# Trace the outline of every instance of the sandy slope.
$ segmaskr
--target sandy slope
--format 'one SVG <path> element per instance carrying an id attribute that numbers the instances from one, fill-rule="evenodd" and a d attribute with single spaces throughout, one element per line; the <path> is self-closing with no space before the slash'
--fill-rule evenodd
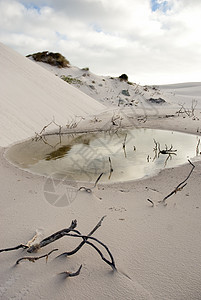
<path id="1" fill-rule="evenodd" d="M 76 89 L 60 80 L 42 68 L 0 43 L 0 64 L 1 68 L 0 77 L 0 89 L 1 93 L 0 102 L 0 124 L 1 128 L 0 145 L 3 146 L 28 137 L 34 135 L 34 131 L 38 132 L 54 118 L 57 123 L 64 125 L 71 121 L 76 115 L 86 116 L 86 114 L 94 114 L 103 109 L 105 107 Z"/>
<path id="2" fill-rule="evenodd" d="M 201 108 L 201 93 L 200 95 L 201 86 L 201 82 L 193 83 L 183 83 L 167 85 L 142 86 L 138 83 L 134 83 L 121 81 L 117 78 L 108 76 L 99 76 L 89 71 L 86 71 L 75 66 L 71 66 L 67 68 L 60 69 L 41 62 L 34 62 L 37 64 L 48 70 L 58 77 L 66 76 L 72 79 L 72 85 L 105 105 L 113 108 L 117 106 L 121 108 L 127 107 L 134 108 L 140 108 L 149 107 L 150 103 L 149 99 L 152 98 L 156 99 L 161 98 L 165 100 L 163 105 L 165 108 L 170 107 L 178 107 L 178 104 L 184 104 L 188 107 L 190 107 L 193 99 L 198 101 L 197 107 Z"/>
<path id="3" fill-rule="evenodd" d="M 200 283 L 201 273 L 200 237 L 201 227 L 200 208 L 201 210 L 200 187 L 201 163 L 195 162 L 196 167 L 191 176 L 186 187 L 171 198 L 167 199 L 167 207 L 157 203 L 166 195 L 175 188 L 178 183 L 185 179 L 190 169 L 189 163 L 178 168 L 163 170 L 159 175 L 143 180 L 107 185 L 99 184 L 92 194 L 84 192 L 76 193 L 79 183 L 72 189 L 77 195 L 69 205 L 60 208 L 50 204 L 45 197 L 46 178 L 34 175 L 18 169 L 6 161 L 3 155 L 5 149 L 1 149 L 0 164 L 1 195 L 0 225 L 1 229 L 0 238 L 0 248 L 11 247 L 21 243 L 26 243 L 38 231 L 40 240 L 58 230 L 69 226 L 72 220 L 76 218 L 78 222 L 78 228 L 82 233 L 87 234 L 99 220 L 102 216 L 107 215 L 101 227 L 96 232 L 95 236 L 107 244 L 114 256 L 118 272 L 114 272 L 103 262 L 95 251 L 86 245 L 76 255 L 62 259 L 55 259 L 57 252 L 50 256 L 47 265 L 43 259 L 34 263 L 26 261 L 15 267 L 16 259 L 28 254 L 21 250 L 0 254 L 0 299 L 29 299 L 96 299 L 104 300 L 108 299 L 145 300 L 151 299 L 160 300 L 201 300 L 201 287 Z M 148 104 L 140 107 L 127 108 L 113 112 L 113 108 L 106 113 L 99 114 L 93 122 L 84 121 L 79 124 L 80 128 L 99 129 L 112 127 L 111 118 L 112 113 L 121 115 L 126 125 L 141 127 L 163 128 L 200 134 L 200 112 L 197 108 L 195 112 L 196 118 L 190 118 L 184 115 L 166 118 L 166 114 L 174 114 L 178 106 L 177 101 L 181 100 L 180 88 L 186 91 L 182 99 L 191 103 L 191 97 L 197 98 L 199 108 L 201 91 L 200 85 L 196 83 L 196 89 L 182 85 L 172 87 L 160 87 L 160 93 L 166 94 L 170 103 L 161 106 Z M 45 247 L 35 255 L 42 255 L 55 248 L 59 248 L 58 254 L 73 249 L 78 242 L 70 238 L 62 238 L 54 244 Z M 65 271 L 76 271 L 81 263 L 84 267 L 78 277 L 65 279 L 57 273 Z M 16 131 L 16 138 L 20 138 L 23 128 L 19 126 Z M 146 199 L 151 198 L 155 204 L 153 208 Z M 144 114 L 148 115 L 146 122 L 141 118 Z M 33 120 L 28 120 L 34 128 Z M 5 133 L 1 126 L 1 134 Z M 40 72 L 37 67 L 38 77 Z M 179 91 L 176 96 L 175 90 Z"/>

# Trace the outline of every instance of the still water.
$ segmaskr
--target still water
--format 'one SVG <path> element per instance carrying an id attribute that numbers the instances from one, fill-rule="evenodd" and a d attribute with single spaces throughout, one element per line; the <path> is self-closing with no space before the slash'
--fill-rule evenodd
<path id="1" fill-rule="evenodd" d="M 128 130 L 122 130 L 115 133 L 108 132 L 71 135 L 64 135 L 60 136 L 56 135 L 48 136 L 40 140 L 29 140 L 15 145 L 8 149 L 6 153 L 6 158 L 14 164 L 23 169 L 29 170 L 31 172 L 48 176 L 52 175 L 58 178 L 65 175 L 77 181 L 81 181 L 94 182 L 101 173 L 104 173 L 100 182 L 115 182 L 133 180 L 153 175 L 163 169 L 177 166 L 188 162 L 188 159 L 194 158 L 199 159 L 200 153 L 199 147 L 197 147 L 199 136 L 170 131 L 150 129 L 130 129 Z"/>

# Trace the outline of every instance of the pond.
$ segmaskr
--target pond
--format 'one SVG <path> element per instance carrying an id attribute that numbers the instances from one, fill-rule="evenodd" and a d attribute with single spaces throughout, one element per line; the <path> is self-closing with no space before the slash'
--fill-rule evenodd
<path id="1" fill-rule="evenodd" d="M 199 136 L 170 131 L 150 129 L 129 129 L 112 132 L 92 133 L 69 135 L 50 135 L 38 140 L 33 139 L 15 145 L 9 148 L 5 157 L 15 165 L 31 172 L 48 176 L 53 174 L 53 177 L 62 178 L 64 175 L 77 181 L 95 182 L 98 176 L 103 173 L 101 182 L 118 182 L 138 179 L 150 176 L 165 168 L 175 167 L 188 162 L 188 159 L 196 158 L 199 159 Z"/>

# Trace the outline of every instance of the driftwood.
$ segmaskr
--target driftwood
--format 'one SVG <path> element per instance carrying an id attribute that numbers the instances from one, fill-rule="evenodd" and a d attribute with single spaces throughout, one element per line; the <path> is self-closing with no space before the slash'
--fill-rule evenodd
<path id="1" fill-rule="evenodd" d="M 109 249 L 106 245 L 96 238 L 91 235 L 101 226 L 103 219 L 104 221 L 105 216 L 103 216 L 97 224 L 88 235 L 82 235 L 79 231 L 75 229 L 77 225 L 77 221 L 73 220 L 69 228 L 66 228 L 59 231 L 47 237 L 37 244 L 35 244 L 29 247 L 26 245 L 21 244 L 16 247 L 13 248 L 1 249 L 0 252 L 7 251 L 16 250 L 20 248 L 28 249 L 27 250 L 28 253 L 32 253 L 37 251 L 41 248 L 46 246 L 65 236 L 75 237 L 78 238 L 82 238 L 83 240 L 74 250 L 70 252 L 66 252 L 60 255 L 61 256 L 69 256 L 74 254 L 80 250 L 84 244 L 87 244 L 94 248 L 105 262 L 114 270 L 116 270 L 114 259 Z M 45 257 L 47 261 L 50 254 L 59 249 L 54 249 L 47 254 L 37 257 L 23 257 L 19 259 L 16 263 L 16 264 L 20 264 L 18 263 L 23 260 L 28 260 L 32 262 L 36 262 L 35 261 Z M 110 260 L 104 257 L 104 256 L 100 249 L 95 245 L 91 242 L 95 242 L 100 245 L 105 249 L 108 254 L 110 258 Z M 75 274 L 68 275 L 70 277 L 79 275 L 79 273 L 81 269 L 81 266 Z M 66 274 L 70 272 L 65 272 L 63 273 Z M 88 241 L 89 238 L 92 241 Z M 69 232 L 74 232 L 72 233 Z"/>
<path id="2" fill-rule="evenodd" d="M 69 228 L 63 229 L 42 240 L 39 244 L 32 245 L 30 248 L 28 248 L 27 252 L 32 253 L 37 251 L 41 248 L 48 245 L 49 244 L 61 238 L 74 229 L 77 225 L 77 221 L 75 220 L 73 220 Z"/>
<path id="3" fill-rule="evenodd" d="M 32 262 L 36 262 L 35 261 L 45 257 L 46 259 L 46 264 L 48 259 L 48 258 L 50 254 L 56 251 L 58 251 L 58 249 L 53 249 L 53 250 L 46 254 L 38 257 L 23 257 L 17 260 L 16 263 L 17 264 L 21 263 L 19 262 L 23 260 L 28 260 Z"/>
<path id="4" fill-rule="evenodd" d="M 84 190 L 89 193 L 90 193 L 92 192 L 92 188 L 93 190 L 96 186 L 101 177 L 102 177 L 103 173 L 101 173 L 95 182 L 94 186 L 91 188 L 87 188 L 83 186 L 78 189 L 78 191 Z"/>

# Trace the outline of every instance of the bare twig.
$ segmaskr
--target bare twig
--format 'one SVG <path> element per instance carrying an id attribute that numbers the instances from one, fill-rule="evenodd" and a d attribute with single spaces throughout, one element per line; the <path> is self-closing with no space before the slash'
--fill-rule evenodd
<path id="1" fill-rule="evenodd" d="M 44 137 L 45 132 L 48 127 L 52 124 L 57 125 L 55 126 L 59 127 L 59 130 L 57 134 L 58 134 L 60 138 L 60 143 L 61 141 L 61 132 L 62 126 L 56 123 L 54 119 L 54 118 L 53 116 L 53 120 L 42 128 L 42 130 L 38 133 L 35 132 L 35 138 L 33 140 L 37 141 L 41 139 L 42 139 L 44 143 L 46 143 L 43 137 Z"/>
<path id="2" fill-rule="evenodd" d="M 199 137 L 198 142 L 196 148 L 196 156 L 200 155 L 199 154 L 199 147 L 200 143 L 200 139 Z"/>
<path id="3" fill-rule="evenodd" d="M 46 254 L 38 257 L 23 257 L 17 260 L 16 263 L 17 264 L 18 264 L 23 260 L 28 260 L 32 262 L 36 262 L 35 261 L 45 257 L 46 259 L 46 264 L 50 254 L 56 251 L 58 251 L 58 249 L 53 249 L 53 250 Z"/>
<path id="4" fill-rule="evenodd" d="M 115 122 L 119 119 L 120 119 L 120 116 L 119 115 L 115 115 L 115 112 L 112 117 L 111 122 L 113 126 L 117 126 L 119 125 Z"/>
<path id="5" fill-rule="evenodd" d="M 76 128 L 81 121 L 85 119 L 84 118 L 80 116 L 76 116 L 75 119 L 70 122 L 71 123 L 66 124 L 66 126 L 69 130 L 70 129 Z M 80 118 L 77 122 L 76 118 Z"/>
<path id="6" fill-rule="evenodd" d="M 124 138 L 124 140 L 122 144 L 123 149 L 125 157 L 126 159 L 127 155 L 126 150 L 126 146 L 127 132 Z"/>
<path id="7" fill-rule="evenodd" d="M 11 251 L 21 249 L 19 248 L 25 249 L 29 248 L 27 245 L 21 244 L 15 247 L 10 248 L 0 249 L 0 253 L 3 252 Z"/>
<path id="8" fill-rule="evenodd" d="M 123 144 L 121 145 L 123 145 L 123 149 L 125 149 L 127 136 L 127 132 L 124 138 Z"/>
<path id="9" fill-rule="evenodd" d="M 110 171 L 108 179 L 110 180 L 112 174 L 114 170 L 113 169 L 111 159 L 109 156 Z"/>
<path id="10" fill-rule="evenodd" d="M 179 116 L 181 114 L 185 114 L 189 117 L 194 117 L 192 118 L 196 119 L 195 116 L 195 109 L 197 105 L 197 101 L 194 99 L 193 99 L 191 104 L 191 108 L 190 109 L 186 109 L 184 105 L 185 105 L 185 103 L 183 104 L 179 104 L 181 108 L 175 113 Z"/>
<path id="11" fill-rule="evenodd" d="M 164 198 L 162 201 L 158 201 L 161 202 L 165 203 L 166 200 L 173 195 L 177 193 L 177 192 L 182 190 L 187 184 L 186 180 L 187 181 L 188 180 L 192 173 L 195 167 L 195 166 L 189 159 L 188 161 L 192 167 L 192 168 L 189 173 L 187 177 L 180 183 L 178 184 L 174 190 L 165 197 Z"/>
<path id="12" fill-rule="evenodd" d="M 67 271 L 59 273 L 58 275 L 65 275 L 66 279 L 68 277 L 74 277 L 79 275 L 82 267 L 82 265 L 80 265 L 79 269 L 75 272 L 71 272 Z"/>
<path id="13" fill-rule="evenodd" d="M 152 208 L 154 206 L 154 202 L 150 199 L 148 197 L 147 201 L 148 201 L 152 204 Z"/>
<path id="14" fill-rule="evenodd" d="M 93 190 L 96 186 L 101 177 L 102 177 L 103 173 L 101 173 L 98 177 L 96 181 L 95 182 L 94 186 L 91 188 L 87 188 L 83 186 L 78 189 L 78 191 L 83 190 L 84 190 L 89 193 L 93 192 L 92 191 L 92 188 Z"/>
<path id="15" fill-rule="evenodd" d="M 153 150 L 155 154 L 153 160 L 153 161 L 157 158 L 159 158 L 160 154 L 164 155 L 168 155 L 165 161 L 164 166 L 165 168 L 169 159 L 172 159 L 172 155 L 177 155 L 176 152 L 178 151 L 173 149 L 173 145 L 171 145 L 168 149 L 168 147 L 165 143 L 165 149 L 160 150 L 160 143 L 158 142 L 154 139 L 153 139 L 155 146 L 153 149 Z"/>

